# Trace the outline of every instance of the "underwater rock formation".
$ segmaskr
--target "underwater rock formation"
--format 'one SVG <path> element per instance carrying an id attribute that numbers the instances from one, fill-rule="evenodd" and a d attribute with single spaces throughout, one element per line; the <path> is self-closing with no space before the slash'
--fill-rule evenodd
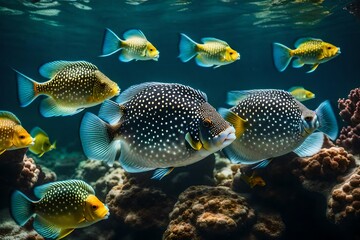
<path id="1" fill-rule="evenodd" d="M 190 239 L 195 240 L 206 239 L 211 236 L 215 236 L 219 237 L 238 232 L 242 230 L 246 232 L 246 227 L 254 224 L 256 218 L 254 210 L 248 205 L 244 198 L 232 191 L 228 188 L 224 187 L 196 186 L 192 186 L 179 195 L 178 201 L 175 205 L 170 215 L 171 220 L 169 225 L 163 236 L 163 240 L 179 240 Z"/>
<path id="2" fill-rule="evenodd" d="M 336 142 L 339 145 L 350 151 L 354 154 L 360 153 L 360 88 L 352 89 L 348 95 L 348 99 L 338 99 L 338 106 L 340 110 L 339 114 L 343 120 L 345 122 L 349 125 L 341 129 L 340 135 Z"/>

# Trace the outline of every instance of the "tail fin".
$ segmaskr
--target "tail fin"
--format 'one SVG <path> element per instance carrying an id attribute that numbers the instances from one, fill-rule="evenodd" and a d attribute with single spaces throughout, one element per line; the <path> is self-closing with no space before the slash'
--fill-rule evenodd
<path id="1" fill-rule="evenodd" d="M 110 136 L 110 125 L 105 122 L 95 115 L 91 113 L 87 112 L 84 116 L 81 123 L 80 128 L 80 137 L 85 155 L 90 159 L 105 161 L 111 167 L 120 151 L 120 140 L 114 140 L 112 136 Z"/>
<path id="2" fill-rule="evenodd" d="M 292 56 L 290 55 L 291 49 L 279 43 L 274 43 L 273 46 L 273 57 L 274 63 L 278 71 L 282 72 L 286 69 L 289 64 L 291 60 Z"/>
<path id="3" fill-rule="evenodd" d="M 319 130 L 326 134 L 330 139 L 335 140 L 337 136 L 339 131 L 337 121 L 334 113 L 328 100 L 324 101 L 324 103 L 323 101 L 315 111 L 318 117 L 320 123 Z"/>
<path id="4" fill-rule="evenodd" d="M 180 55 L 179 53 L 179 57 L 183 63 L 188 61 L 196 55 L 196 47 L 197 43 L 195 42 L 185 34 L 181 33 L 180 36 L 179 49 Z"/>
<path id="5" fill-rule="evenodd" d="M 14 71 L 17 73 L 18 87 L 18 98 L 20 102 L 21 107 L 25 107 L 29 105 L 37 96 L 37 94 L 35 88 L 38 83 L 30 78 L 21 73 L 16 70 Z"/>
<path id="6" fill-rule="evenodd" d="M 106 29 L 104 35 L 102 49 L 102 55 L 99 56 L 101 57 L 105 57 L 113 54 L 120 50 L 121 50 L 120 44 L 121 40 L 114 32 L 107 28 Z"/>
<path id="7" fill-rule="evenodd" d="M 32 216 L 34 214 L 33 201 L 31 200 L 22 193 L 20 191 L 16 191 L 12 194 L 11 199 L 11 213 L 15 221 L 21 226 L 25 225 Z"/>

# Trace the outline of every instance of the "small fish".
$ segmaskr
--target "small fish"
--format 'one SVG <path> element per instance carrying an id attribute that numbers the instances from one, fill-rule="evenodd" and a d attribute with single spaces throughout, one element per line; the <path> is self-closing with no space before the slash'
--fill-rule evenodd
<path id="1" fill-rule="evenodd" d="M 254 171 L 250 177 L 247 175 L 243 173 L 240 176 L 240 178 L 252 188 L 254 188 L 256 186 L 260 186 L 262 187 L 266 185 L 266 183 L 264 179 L 262 177 L 258 176 L 255 175 L 255 173 Z"/>
<path id="2" fill-rule="evenodd" d="M 236 163 L 251 164 L 260 162 L 258 166 L 266 166 L 271 158 L 283 155 L 292 151 L 302 157 L 310 156 L 316 153 L 321 149 L 324 137 L 324 133 L 332 139 L 335 140 L 338 133 L 338 128 L 335 115 L 331 108 L 329 101 L 324 102 L 314 111 L 308 109 L 298 101 L 287 91 L 270 89 L 264 89 L 262 90 L 234 91 L 228 93 L 228 104 L 234 106 L 229 109 L 220 108 L 219 112 L 225 119 L 236 127 L 239 123 L 244 126 L 244 132 L 229 146 L 223 149 L 224 153 L 228 156 L 231 161 Z"/>
<path id="3" fill-rule="evenodd" d="M 22 127 L 20 121 L 13 113 L 6 111 L 0 111 L 0 154 L 4 153 L 7 150 L 11 150 L 23 148 L 26 148 L 34 144 L 35 139 L 31 137 L 29 133 Z"/>
<path id="4" fill-rule="evenodd" d="M 307 90 L 302 87 L 298 86 L 294 87 L 293 87 L 288 90 L 292 96 L 294 96 L 297 100 L 301 102 L 304 101 L 309 100 L 315 98 L 315 94 Z"/>
<path id="5" fill-rule="evenodd" d="M 160 83 L 153 82 L 132 86 L 118 96 L 117 103 L 109 100 L 104 102 L 100 109 L 99 118 L 90 112 L 85 114 L 80 127 L 80 137 L 85 154 L 89 159 L 102 160 L 112 165 L 115 160 L 119 158 L 123 168 L 128 172 L 142 172 L 156 169 L 153 178 L 160 179 L 171 172 L 174 167 L 186 166 L 201 160 L 207 156 L 229 145 L 235 138 L 235 131 L 207 101 L 205 93 L 181 84 L 171 83 Z"/>
<path id="6" fill-rule="evenodd" d="M 51 80 L 43 83 L 37 82 L 17 71 L 18 85 L 18 90 L 19 100 L 22 107 L 28 106 L 34 99 L 40 95 L 45 95 L 49 97 L 41 101 L 40 112 L 44 117 L 63 116 L 73 115 L 80 112 L 85 108 L 97 105 L 103 102 L 104 100 L 109 99 L 119 94 L 120 90 L 117 84 L 111 80 L 101 72 L 100 72 L 96 66 L 88 62 L 82 61 L 56 61 L 45 64 L 40 67 L 39 71 L 42 76 Z"/>
<path id="7" fill-rule="evenodd" d="M 29 147 L 29 149 L 32 153 L 37 154 L 39 154 L 37 155 L 42 158 L 43 154 L 56 148 L 56 141 L 52 144 L 51 144 L 48 136 L 45 132 L 45 131 L 38 127 L 33 128 L 30 133 L 35 139 L 35 144 Z"/>
<path id="8" fill-rule="evenodd" d="M 102 49 L 102 55 L 99 57 L 105 57 L 113 54 L 120 50 L 121 50 L 119 60 L 123 62 L 128 62 L 134 60 L 153 60 L 158 61 L 159 57 L 159 51 L 149 42 L 141 30 L 133 29 L 127 31 L 123 34 L 124 40 L 120 39 L 114 32 L 109 29 L 106 29 L 105 32 Z"/>
<path id="9" fill-rule="evenodd" d="M 180 58 L 182 62 L 187 62 L 194 57 L 197 65 L 204 67 L 212 67 L 216 68 L 224 65 L 232 63 L 240 59 L 240 54 L 236 51 L 231 48 L 226 42 L 215 38 L 202 38 L 203 45 L 195 42 L 185 34 L 181 33 L 180 36 L 179 48 L 180 52 L 179 58 Z"/>
<path id="10" fill-rule="evenodd" d="M 18 225 L 23 226 L 34 216 L 33 227 L 40 235 L 47 239 L 60 239 L 65 237 L 77 228 L 87 227 L 101 220 L 109 218 L 109 209 L 95 195 L 93 188 L 85 182 L 80 180 L 66 180 L 62 181 L 54 182 L 39 186 L 34 188 L 34 194 L 39 200 L 35 201 L 30 199 L 19 191 L 15 191 L 11 197 L 11 214 Z"/>
<path id="11" fill-rule="evenodd" d="M 328 61 L 339 55 L 341 52 L 339 48 L 329 43 L 325 42 L 320 39 L 310 38 L 299 38 L 295 43 L 295 49 L 293 50 L 279 43 L 273 43 L 273 57 L 275 65 L 278 71 L 282 72 L 286 69 L 290 62 L 293 57 L 298 58 L 293 61 L 292 66 L 295 68 L 299 68 L 307 64 L 312 65 L 310 70 L 306 73 L 310 73 L 316 70 L 320 63 L 323 63 Z"/>

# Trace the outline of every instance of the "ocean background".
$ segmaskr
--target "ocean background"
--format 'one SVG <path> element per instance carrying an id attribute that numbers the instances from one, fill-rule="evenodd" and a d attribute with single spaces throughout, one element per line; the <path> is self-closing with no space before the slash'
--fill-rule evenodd
<path id="1" fill-rule="evenodd" d="M 46 0 L 36 1 L 8 1 L 0 0 L 0 83 L 0 109 L 10 111 L 17 115 L 27 130 L 37 126 L 43 128 L 49 135 L 51 139 L 56 139 L 59 147 L 67 147 L 81 151 L 78 129 L 83 114 L 87 111 L 97 113 L 99 106 L 90 108 L 74 116 L 47 118 L 42 117 L 38 110 L 41 96 L 25 108 L 20 107 L 17 97 L 17 90 L 15 69 L 39 82 L 47 81 L 38 74 L 38 69 L 42 64 L 56 60 L 85 60 L 97 65 L 100 70 L 124 90 L 132 85 L 148 81 L 173 82 L 182 83 L 201 90 L 207 93 L 209 101 L 215 108 L 226 107 L 226 93 L 231 90 L 240 90 L 260 88 L 288 89 L 293 86 L 302 86 L 316 94 L 316 98 L 304 103 L 311 109 L 315 109 L 322 101 L 329 99 L 337 113 L 337 100 L 347 96 L 350 90 L 359 86 L 360 69 L 358 59 L 360 55 L 359 41 L 360 37 L 360 20 L 343 8 L 351 1 L 339 0 L 331 0 L 318 3 L 311 1 L 287 1 L 283 0 L 261 1 L 242 1 L 224 0 L 190 1 L 186 0 L 162 1 L 131 0 L 125 1 L 50 1 Z M 320 65 L 315 72 L 308 74 L 309 65 L 296 70 L 290 66 L 282 74 L 275 69 L 272 58 L 272 42 L 279 42 L 291 48 L 299 37 L 310 37 L 319 38 L 341 48 L 341 54 L 333 60 Z M 241 59 L 231 64 L 216 69 L 198 67 L 193 60 L 183 64 L 178 57 L 178 49 L 179 33 L 185 33 L 197 42 L 204 37 L 215 37 L 228 42 L 230 46 L 241 54 Z M 99 57 L 105 28 L 110 28 L 121 38 L 124 31 L 134 28 L 142 30 L 148 39 L 160 52 L 159 61 L 134 61 L 127 63 L 118 61 L 118 53 L 107 57 Z"/>

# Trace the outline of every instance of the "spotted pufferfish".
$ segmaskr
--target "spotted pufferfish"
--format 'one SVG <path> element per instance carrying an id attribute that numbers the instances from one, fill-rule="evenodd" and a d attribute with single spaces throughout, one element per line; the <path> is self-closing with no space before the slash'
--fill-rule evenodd
<path id="1" fill-rule="evenodd" d="M 316 153 L 321 149 L 324 137 L 324 133 L 332 140 L 336 139 L 338 132 L 338 128 L 335 116 L 330 105 L 329 101 L 325 101 L 314 111 L 310 110 L 297 100 L 288 91 L 270 89 L 266 90 L 233 91 L 228 93 L 228 104 L 234 106 L 229 109 L 219 108 L 220 114 L 229 122 L 234 125 L 236 132 L 241 131 L 241 135 L 237 135 L 237 139 L 229 146 L 223 149 L 224 153 L 232 162 L 246 164 L 253 164 L 263 161 L 264 166 L 267 164 L 269 159 L 286 154 L 292 151 L 302 157 L 310 156 Z"/>
<path id="2" fill-rule="evenodd" d="M 80 136 L 85 154 L 90 159 L 102 160 L 112 165 L 115 160 L 120 158 L 120 163 L 127 172 L 142 172 L 156 169 L 153 178 L 160 179 L 167 174 L 175 167 L 185 166 L 194 163 L 227 146 L 235 139 L 235 129 L 221 117 L 217 111 L 208 103 L 205 93 L 184 85 L 173 83 L 161 83 L 151 82 L 133 86 L 121 93 L 115 102 L 109 100 L 104 102 L 100 109 L 99 118 L 90 112 L 85 114 L 80 127 Z"/>

